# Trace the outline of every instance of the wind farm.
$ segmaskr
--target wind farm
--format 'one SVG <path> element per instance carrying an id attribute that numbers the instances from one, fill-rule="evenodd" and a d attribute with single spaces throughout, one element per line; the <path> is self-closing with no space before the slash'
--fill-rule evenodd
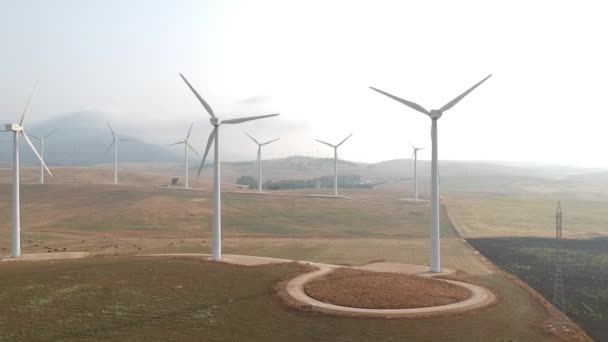
<path id="1" fill-rule="evenodd" d="M 24 124 L 36 86 L 35 86 L 22 114 L 19 123 L 6 124 L 4 132 L 12 132 L 13 136 L 13 155 L 12 176 L 11 221 L 11 244 L 10 253 L 11 257 L 16 258 L 21 257 L 21 215 L 20 182 L 19 137 L 22 136 L 26 142 L 47 172 L 51 174 L 43 159 L 38 153 L 25 131 Z"/>
<path id="2" fill-rule="evenodd" d="M 418 202 L 418 188 L 417 173 L 417 169 L 418 151 L 425 149 L 423 148 L 414 147 L 414 146 L 410 144 L 413 150 L 412 157 L 414 161 L 414 200 Z"/>
<path id="3" fill-rule="evenodd" d="M 44 179 L 45 167 L 43 161 L 44 161 L 44 157 L 45 145 L 46 141 L 52 134 L 56 132 L 56 130 L 52 131 L 46 135 L 41 137 L 33 136 L 32 137 L 39 141 L 39 146 L 40 151 L 39 153 L 41 158 L 40 165 L 40 184 L 44 184 Z"/>
<path id="4" fill-rule="evenodd" d="M 258 175 L 258 192 L 261 193 L 263 192 L 263 187 L 262 166 L 262 147 L 276 141 L 280 139 L 281 138 L 277 138 L 263 143 L 261 143 L 246 132 L 245 133 L 252 141 L 258 145 L 257 157 Z"/>
<path id="5" fill-rule="evenodd" d="M 113 183 L 117 185 L 119 181 L 118 174 L 118 148 L 119 142 L 123 142 L 134 141 L 130 139 L 120 139 L 113 129 L 109 122 L 106 122 L 109 129 L 112 135 L 112 141 L 106 150 L 106 154 L 110 149 L 113 149 Z"/>
<path id="6" fill-rule="evenodd" d="M 180 74 L 180 76 L 210 116 L 210 122 L 214 128 L 209 137 L 197 176 L 199 178 L 203 169 L 208 154 L 212 145 L 214 145 L 213 201 L 213 205 L 212 248 L 212 260 L 222 260 L 221 233 L 221 198 L 220 165 L 220 154 L 219 129 L 222 124 L 237 124 L 249 121 L 276 116 L 280 114 L 272 114 L 237 118 L 233 119 L 223 120 L 216 116 L 212 108 L 207 103 L 191 85 L 184 76 Z"/>
<path id="7" fill-rule="evenodd" d="M 432 156 L 431 175 L 431 224 L 430 230 L 431 234 L 430 267 L 431 272 L 441 272 L 440 248 L 439 205 L 439 183 L 438 160 L 438 130 L 437 126 L 439 118 L 441 118 L 444 112 L 450 109 L 476 88 L 493 75 L 489 75 L 460 95 L 444 105 L 440 109 L 428 111 L 423 107 L 415 103 L 395 96 L 375 88 L 369 87 L 375 91 L 407 106 L 417 111 L 429 116 L 432 122 L 431 127 Z"/>
<path id="8" fill-rule="evenodd" d="M 185 140 L 174 143 L 169 145 L 170 146 L 183 144 L 184 146 L 184 187 L 185 189 L 189 189 L 189 168 L 188 163 L 189 159 L 188 152 L 190 150 L 197 156 L 199 156 L 198 152 L 191 146 L 189 142 L 188 142 L 191 135 L 193 124 L 191 124 L 187 134 Z"/>
<path id="9" fill-rule="evenodd" d="M 70 2 L 69 7 L 61 0 L 51 5 L 40 1 L 7 3 L 0 14 L 5 52 L 0 59 L 0 336 L 0 341 L 589 341 L 608 340 L 608 161 L 602 158 L 605 142 L 602 94 L 608 71 L 602 33 L 608 29 L 600 4 L 552 4 L 549 17 L 546 4 L 409 3 L 397 2 L 310 3 L 303 6 L 288 2 L 146 2 Z"/>
<path id="10" fill-rule="evenodd" d="M 347 140 L 353 135 L 351 134 L 345 138 L 339 143 L 335 145 L 322 141 L 317 139 L 317 141 L 328 146 L 332 147 L 334 150 L 334 197 L 338 197 L 338 147 L 339 147 Z"/>

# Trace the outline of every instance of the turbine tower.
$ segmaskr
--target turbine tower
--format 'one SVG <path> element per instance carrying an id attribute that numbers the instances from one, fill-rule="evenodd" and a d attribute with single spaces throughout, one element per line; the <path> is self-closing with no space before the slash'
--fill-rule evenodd
<path id="1" fill-rule="evenodd" d="M 112 142 L 108 147 L 106 151 L 106 154 L 113 146 L 114 148 L 114 180 L 114 184 L 118 184 L 118 142 L 120 141 L 125 142 L 130 141 L 134 141 L 130 139 L 119 139 L 109 122 L 106 122 L 111 132 L 113 138 Z"/>
<path id="2" fill-rule="evenodd" d="M 414 185 L 415 201 L 419 200 L 418 199 L 418 195 L 417 178 L 417 154 L 419 150 L 423 150 L 425 148 L 417 148 L 410 144 L 413 150 L 413 153 L 411 158 L 414 160 Z"/>
<path id="3" fill-rule="evenodd" d="M 351 134 L 348 136 L 339 143 L 340 144 L 334 145 L 317 139 L 315 140 L 319 142 L 334 148 L 334 197 L 338 197 L 338 153 L 337 151 L 339 146 L 340 146 L 348 139 L 353 135 Z"/>
<path id="4" fill-rule="evenodd" d="M 423 107 L 417 104 L 395 96 L 373 87 L 369 87 L 373 90 L 407 106 L 430 117 L 432 121 L 431 131 L 432 143 L 431 185 L 431 222 L 430 271 L 433 272 L 441 272 L 439 234 L 440 234 L 439 223 L 439 194 L 438 171 L 438 165 L 437 122 L 444 112 L 450 109 L 476 88 L 493 75 L 490 75 L 485 78 L 463 93 L 449 102 L 439 109 L 427 110 Z"/>
<path id="5" fill-rule="evenodd" d="M 174 143 L 169 145 L 170 146 L 175 145 L 184 144 L 185 160 L 185 180 L 184 187 L 185 189 L 189 189 L 189 180 L 188 159 L 188 149 L 192 150 L 198 157 L 199 155 L 195 149 L 190 145 L 188 141 L 190 137 L 193 125 L 192 123 L 190 127 L 190 128 L 185 139 L 185 140 Z"/>
<path id="6" fill-rule="evenodd" d="M 248 121 L 271 117 L 279 115 L 280 114 L 273 114 L 249 117 L 245 117 L 225 120 L 221 120 L 218 116 L 216 116 L 213 110 L 190 84 L 184 76 L 180 74 L 181 77 L 199 101 L 210 115 L 210 121 L 214 128 L 209 137 L 200 167 L 198 171 L 197 178 L 199 178 L 209 151 L 212 144 L 214 144 L 214 175 L 213 198 L 213 211 L 212 234 L 212 260 L 222 260 L 221 241 L 221 199 L 220 176 L 220 157 L 219 134 L 219 129 L 222 124 L 236 124 Z"/>
<path id="7" fill-rule="evenodd" d="M 45 145 L 46 139 L 47 139 L 57 130 L 55 129 L 45 136 L 41 137 L 33 136 L 32 137 L 36 139 L 40 142 L 40 155 L 43 160 L 44 160 Z M 44 184 L 44 167 L 42 161 L 40 164 L 40 184 Z"/>
<path id="8" fill-rule="evenodd" d="M 263 182 L 262 173 L 262 168 L 261 164 L 262 160 L 261 154 L 262 146 L 264 146 L 276 141 L 280 139 L 281 138 L 277 138 L 273 140 L 268 141 L 264 143 L 260 143 L 254 138 L 246 132 L 244 133 L 254 142 L 258 145 L 257 159 L 258 167 L 258 192 L 262 194 L 262 180 Z"/>
<path id="9" fill-rule="evenodd" d="M 40 162 L 49 174 L 52 176 L 50 171 L 40 155 L 39 155 L 24 129 L 24 123 L 34 91 L 32 91 L 32 94 L 28 100 L 20 120 L 19 123 L 6 124 L 4 131 L 9 131 L 13 133 L 13 160 L 12 203 L 11 237 L 11 257 L 21 257 L 21 242 L 20 237 L 21 233 L 20 226 L 20 184 L 19 139 L 19 135 L 22 134 L 24 139 Z"/>

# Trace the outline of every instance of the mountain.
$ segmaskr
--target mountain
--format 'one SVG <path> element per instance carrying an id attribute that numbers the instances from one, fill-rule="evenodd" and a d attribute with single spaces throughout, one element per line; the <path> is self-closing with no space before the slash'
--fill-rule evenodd
<path id="1" fill-rule="evenodd" d="M 49 165 L 91 165 L 109 163 L 113 162 L 113 154 L 111 150 L 106 152 L 111 140 L 111 134 L 106 123 L 108 117 L 104 112 L 87 111 L 66 114 L 40 123 L 33 123 L 26 126 L 26 130 L 38 150 L 38 142 L 32 136 L 45 136 L 55 129 L 58 129 L 47 141 L 45 151 L 45 159 Z M 120 139 L 133 139 L 133 142 L 122 142 L 119 149 L 118 157 L 119 161 L 154 163 L 160 163 L 175 162 L 181 160 L 175 153 L 160 146 L 140 141 L 135 137 L 123 134 L 115 127 Z M 25 145 L 25 141 L 21 141 L 21 160 L 26 164 L 36 163 L 35 157 Z M 0 161 L 8 161 L 12 159 L 10 144 L 2 143 L 0 151 Z M 9 137 L 4 137 L 4 141 L 10 140 Z"/>

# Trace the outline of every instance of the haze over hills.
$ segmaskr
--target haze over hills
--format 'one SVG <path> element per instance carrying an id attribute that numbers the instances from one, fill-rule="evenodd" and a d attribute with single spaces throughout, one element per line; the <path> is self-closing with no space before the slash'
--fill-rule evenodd
<path id="1" fill-rule="evenodd" d="M 587 183 L 595 178 L 608 174 L 605 170 L 590 169 L 562 166 L 537 166 L 515 165 L 504 162 L 452 161 L 440 161 L 440 171 L 442 190 L 447 191 L 481 192 L 504 191 L 518 191 L 545 186 L 552 189 L 576 186 Z M 263 160 L 264 180 L 278 181 L 283 180 L 306 180 L 333 175 L 334 162 L 332 158 L 317 158 L 305 156 L 291 156 L 291 157 Z M 376 183 L 411 183 L 413 176 L 413 161 L 409 159 L 398 159 L 377 163 L 367 163 L 339 161 L 339 175 L 359 175 L 365 181 Z M 252 161 L 222 162 L 222 182 L 233 183 L 241 176 L 251 176 L 257 180 L 257 161 Z M 131 170 L 150 171 L 174 175 L 181 178 L 183 170 L 183 163 L 124 163 L 120 166 Z M 420 190 L 424 192 L 428 191 L 430 172 L 430 161 L 418 160 L 418 177 Z M 212 177 L 212 162 L 208 161 L 201 175 L 201 180 L 211 181 Z M 197 175 L 199 160 L 191 166 L 191 175 Z M 397 186 L 410 187 L 407 184 Z"/>
<path id="2" fill-rule="evenodd" d="M 540 180 L 544 182 L 557 182 L 590 183 L 596 181 L 602 181 L 608 178 L 608 172 L 604 170 L 565 166 L 516 164 L 507 162 L 469 161 L 458 161 L 440 160 L 440 175 L 443 190 L 457 190 L 467 188 L 471 191 L 487 188 L 526 187 Z M 112 151 L 106 151 L 111 141 L 111 135 L 107 126 L 108 115 L 98 111 L 82 111 L 68 114 L 26 126 L 30 135 L 44 136 L 56 128 L 57 132 L 48 141 L 45 157 L 49 165 L 70 165 L 87 166 L 96 165 L 109 168 L 113 160 Z M 161 146 L 140 141 L 120 143 L 119 155 L 120 167 L 125 169 L 160 172 L 180 176 L 182 172 L 182 158 L 180 154 Z M 263 160 L 264 180 L 301 180 L 333 175 L 334 162 L 332 158 L 317 158 L 305 156 L 293 156 L 284 158 Z M 409 159 L 397 159 L 374 163 L 353 162 L 343 160 L 339 161 L 339 175 L 359 175 L 362 179 L 373 183 L 390 182 L 409 182 L 413 176 L 413 161 Z M 255 161 L 226 162 L 222 163 L 222 179 L 226 182 L 234 182 L 241 176 L 252 176 L 257 179 L 257 165 Z M 0 146 L 0 167 L 9 167 L 11 158 L 10 135 L 5 135 L 0 141 L 5 141 Z M 420 189 L 425 192 L 430 172 L 430 161 L 418 160 L 418 173 Z M 33 154 L 22 145 L 21 158 L 25 165 L 35 163 Z M 201 178 L 211 178 L 211 155 Z M 126 134 L 118 127 L 114 127 L 120 138 L 137 140 L 137 138 Z M 199 158 L 192 156 L 191 163 L 194 175 L 198 167 Z"/>
<path id="3" fill-rule="evenodd" d="M 112 140 L 111 135 L 106 123 L 108 119 L 106 114 L 96 111 L 85 111 L 66 114 L 38 123 L 33 123 L 25 127 L 36 148 L 40 147 L 33 136 L 44 136 L 56 129 L 58 130 L 49 138 L 45 151 L 45 159 L 49 165 L 93 165 L 113 162 L 113 151 L 106 151 Z M 120 161 L 156 163 L 175 162 L 181 159 L 175 153 L 163 147 L 137 140 L 137 138 L 124 133 L 117 127 L 113 127 L 120 139 L 131 139 L 136 141 L 121 143 L 118 156 Z M 21 140 L 21 160 L 26 164 L 35 163 L 35 157 L 24 144 Z M 0 161 L 10 161 L 12 157 L 11 153 L 10 144 L 3 143 L 0 152 Z M 10 142 L 11 136 L 7 134 L 2 137 L 2 141 Z"/>

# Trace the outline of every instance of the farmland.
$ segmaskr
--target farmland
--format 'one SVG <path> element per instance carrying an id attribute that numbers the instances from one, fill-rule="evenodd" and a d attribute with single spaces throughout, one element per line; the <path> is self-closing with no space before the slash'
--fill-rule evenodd
<path id="1" fill-rule="evenodd" d="M 479 238 L 468 240 L 473 246 L 503 269 L 516 275 L 550 300 L 553 294 L 554 276 L 555 265 L 560 265 L 562 269 L 566 301 L 566 313 L 596 340 L 600 341 L 608 339 L 608 290 L 606 286 L 608 279 L 608 240 L 604 238 L 577 240 L 566 239 L 560 241 L 544 238 Z"/>

